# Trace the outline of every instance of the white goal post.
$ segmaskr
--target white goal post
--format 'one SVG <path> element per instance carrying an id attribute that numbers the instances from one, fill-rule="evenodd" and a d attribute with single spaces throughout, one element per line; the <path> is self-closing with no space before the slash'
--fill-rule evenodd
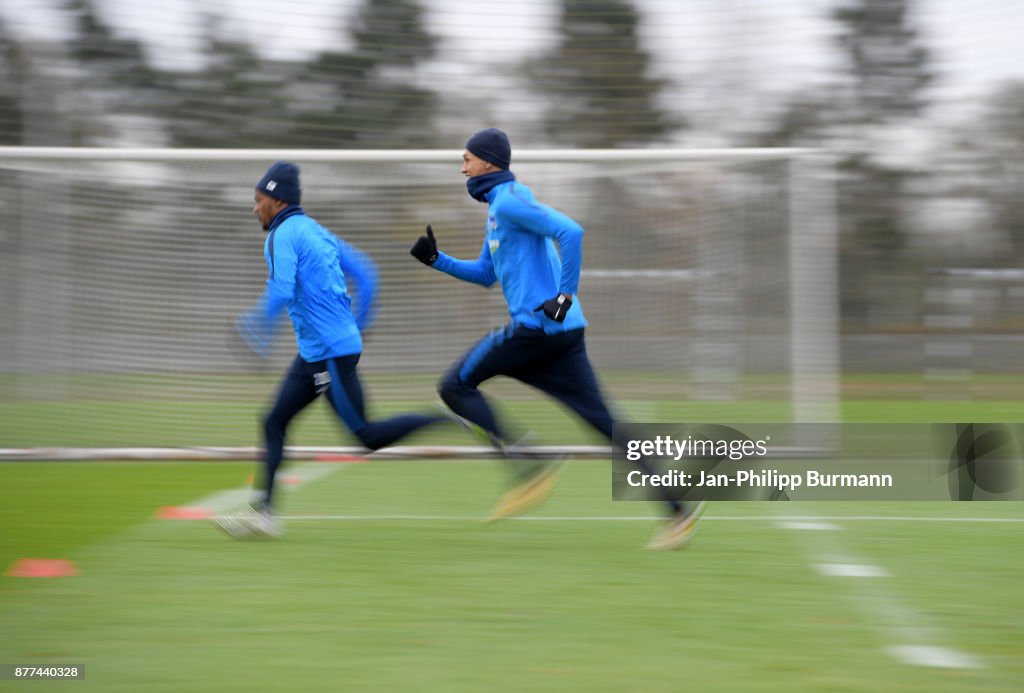
<path id="1" fill-rule="evenodd" d="M 102 445 L 105 439 L 141 445 L 187 446 L 256 443 L 252 413 L 263 405 L 276 376 L 294 354 L 294 341 L 284 324 L 268 370 L 240 360 L 225 345 L 227 326 L 260 295 L 265 278 L 261 230 L 251 213 L 253 185 L 270 163 L 285 158 L 301 165 L 306 213 L 373 256 L 381 270 L 379 317 L 366 339 L 361 371 L 374 403 L 431 403 L 434 384 L 446 367 L 481 336 L 507 319 L 499 289 L 485 291 L 421 267 L 407 250 L 429 222 L 443 250 L 462 258 L 478 255 L 486 210 L 467 196 L 460 170 L 461 150 L 207 150 L 0 147 L 0 288 L 0 403 L 46 421 L 59 445 Z M 611 399 L 634 421 L 674 420 L 681 403 L 708 402 L 708 411 L 747 420 L 839 421 L 838 276 L 833 166 L 827 154 L 803 149 L 618 149 L 614 150 L 515 150 L 511 170 L 545 202 L 576 218 L 586 230 L 579 299 L 588 318 L 588 348 Z M 0 430 L 0 448 L 51 445 L 19 424 L 19 430 Z M 514 402 L 537 396 L 495 383 Z M 213 411 L 251 429 L 242 434 Z"/>

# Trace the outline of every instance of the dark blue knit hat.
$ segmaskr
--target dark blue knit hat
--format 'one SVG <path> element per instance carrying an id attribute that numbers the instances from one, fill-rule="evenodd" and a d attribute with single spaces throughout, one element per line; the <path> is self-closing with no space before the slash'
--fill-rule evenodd
<path id="1" fill-rule="evenodd" d="M 298 204 L 301 200 L 301 190 L 299 176 L 299 167 L 291 162 L 279 161 L 269 167 L 267 171 L 256 185 L 256 189 L 276 199 L 292 204 Z"/>
<path id="2" fill-rule="evenodd" d="M 501 169 L 507 170 L 510 168 L 511 150 L 510 142 L 506 133 L 495 128 L 488 128 L 475 133 L 467 140 L 466 149 L 476 156 L 483 160 L 491 163 Z"/>

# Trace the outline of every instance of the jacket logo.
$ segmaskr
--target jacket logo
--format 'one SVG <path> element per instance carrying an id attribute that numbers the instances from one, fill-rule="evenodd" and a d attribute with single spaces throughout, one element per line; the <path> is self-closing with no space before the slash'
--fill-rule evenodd
<path id="1" fill-rule="evenodd" d="M 500 241 L 496 239 L 493 239 L 488 241 L 489 250 L 491 254 L 494 254 L 500 246 Z"/>

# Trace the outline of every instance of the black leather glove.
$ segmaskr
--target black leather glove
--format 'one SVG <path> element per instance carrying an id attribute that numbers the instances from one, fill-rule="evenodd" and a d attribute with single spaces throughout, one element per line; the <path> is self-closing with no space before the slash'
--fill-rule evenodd
<path id="1" fill-rule="evenodd" d="M 410 254 L 426 265 L 432 266 L 438 257 L 438 253 L 436 241 L 431 226 L 427 224 L 426 231 L 426 235 L 419 237 L 410 250 Z"/>
<path id="2" fill-rule="evenodd" d="M 567 314 L 573 303 L 570 295 L 559 293 L 557 296 L 546 301 L 535 309 L 534 311 L 543 310 L 545 315 L 559 323 L 563 322 Z"/>

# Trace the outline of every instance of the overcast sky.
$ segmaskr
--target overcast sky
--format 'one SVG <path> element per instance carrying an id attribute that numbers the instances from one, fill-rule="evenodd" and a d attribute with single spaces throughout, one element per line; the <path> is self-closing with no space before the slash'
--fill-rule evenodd
<path id="1" fill-rule="evenodd" d="M 634 0 L 643 11 L 642 34 L 659 74 L 700 89 L 711 99 L 715 90 L 735 94 L 735 86 L 755 84 L 762 93 L 784 92 L 820 81 L 836 58 L 830 39 L 836 28 L 826 17 L 835 0 Z M 194 67 L 203 7 L 225 17 L 225 32 L 248 39 L 269 57 L 300 58 L 331 45 L 344 49 L 345 23 L 362 2 L 345 0 L 101 0 L 106 19 L 118 30 L 142 39 L 161 66 Z M 1021 39 L 1024 34 L 1024 3 L 1020 0 L 919 0 L 916 19 L 940 77 L 933 92 L 941 107 L 968 103 L 1003 80 L 1024 79 Z M 486 63 L 512 63 L 552 43 L 558 4 L 552 0 L 504 0 L 500 3 L 464 2 L 456 0 L 423 0 L 430 31 L 442 38 L 439 60 L 453 72 L 448 87 L 479 74 Z M 0 0 L 0 12 L 17 35 L 59 39 L 67 29 L 66 20 L 56 9 L 60 0 Z"/>

